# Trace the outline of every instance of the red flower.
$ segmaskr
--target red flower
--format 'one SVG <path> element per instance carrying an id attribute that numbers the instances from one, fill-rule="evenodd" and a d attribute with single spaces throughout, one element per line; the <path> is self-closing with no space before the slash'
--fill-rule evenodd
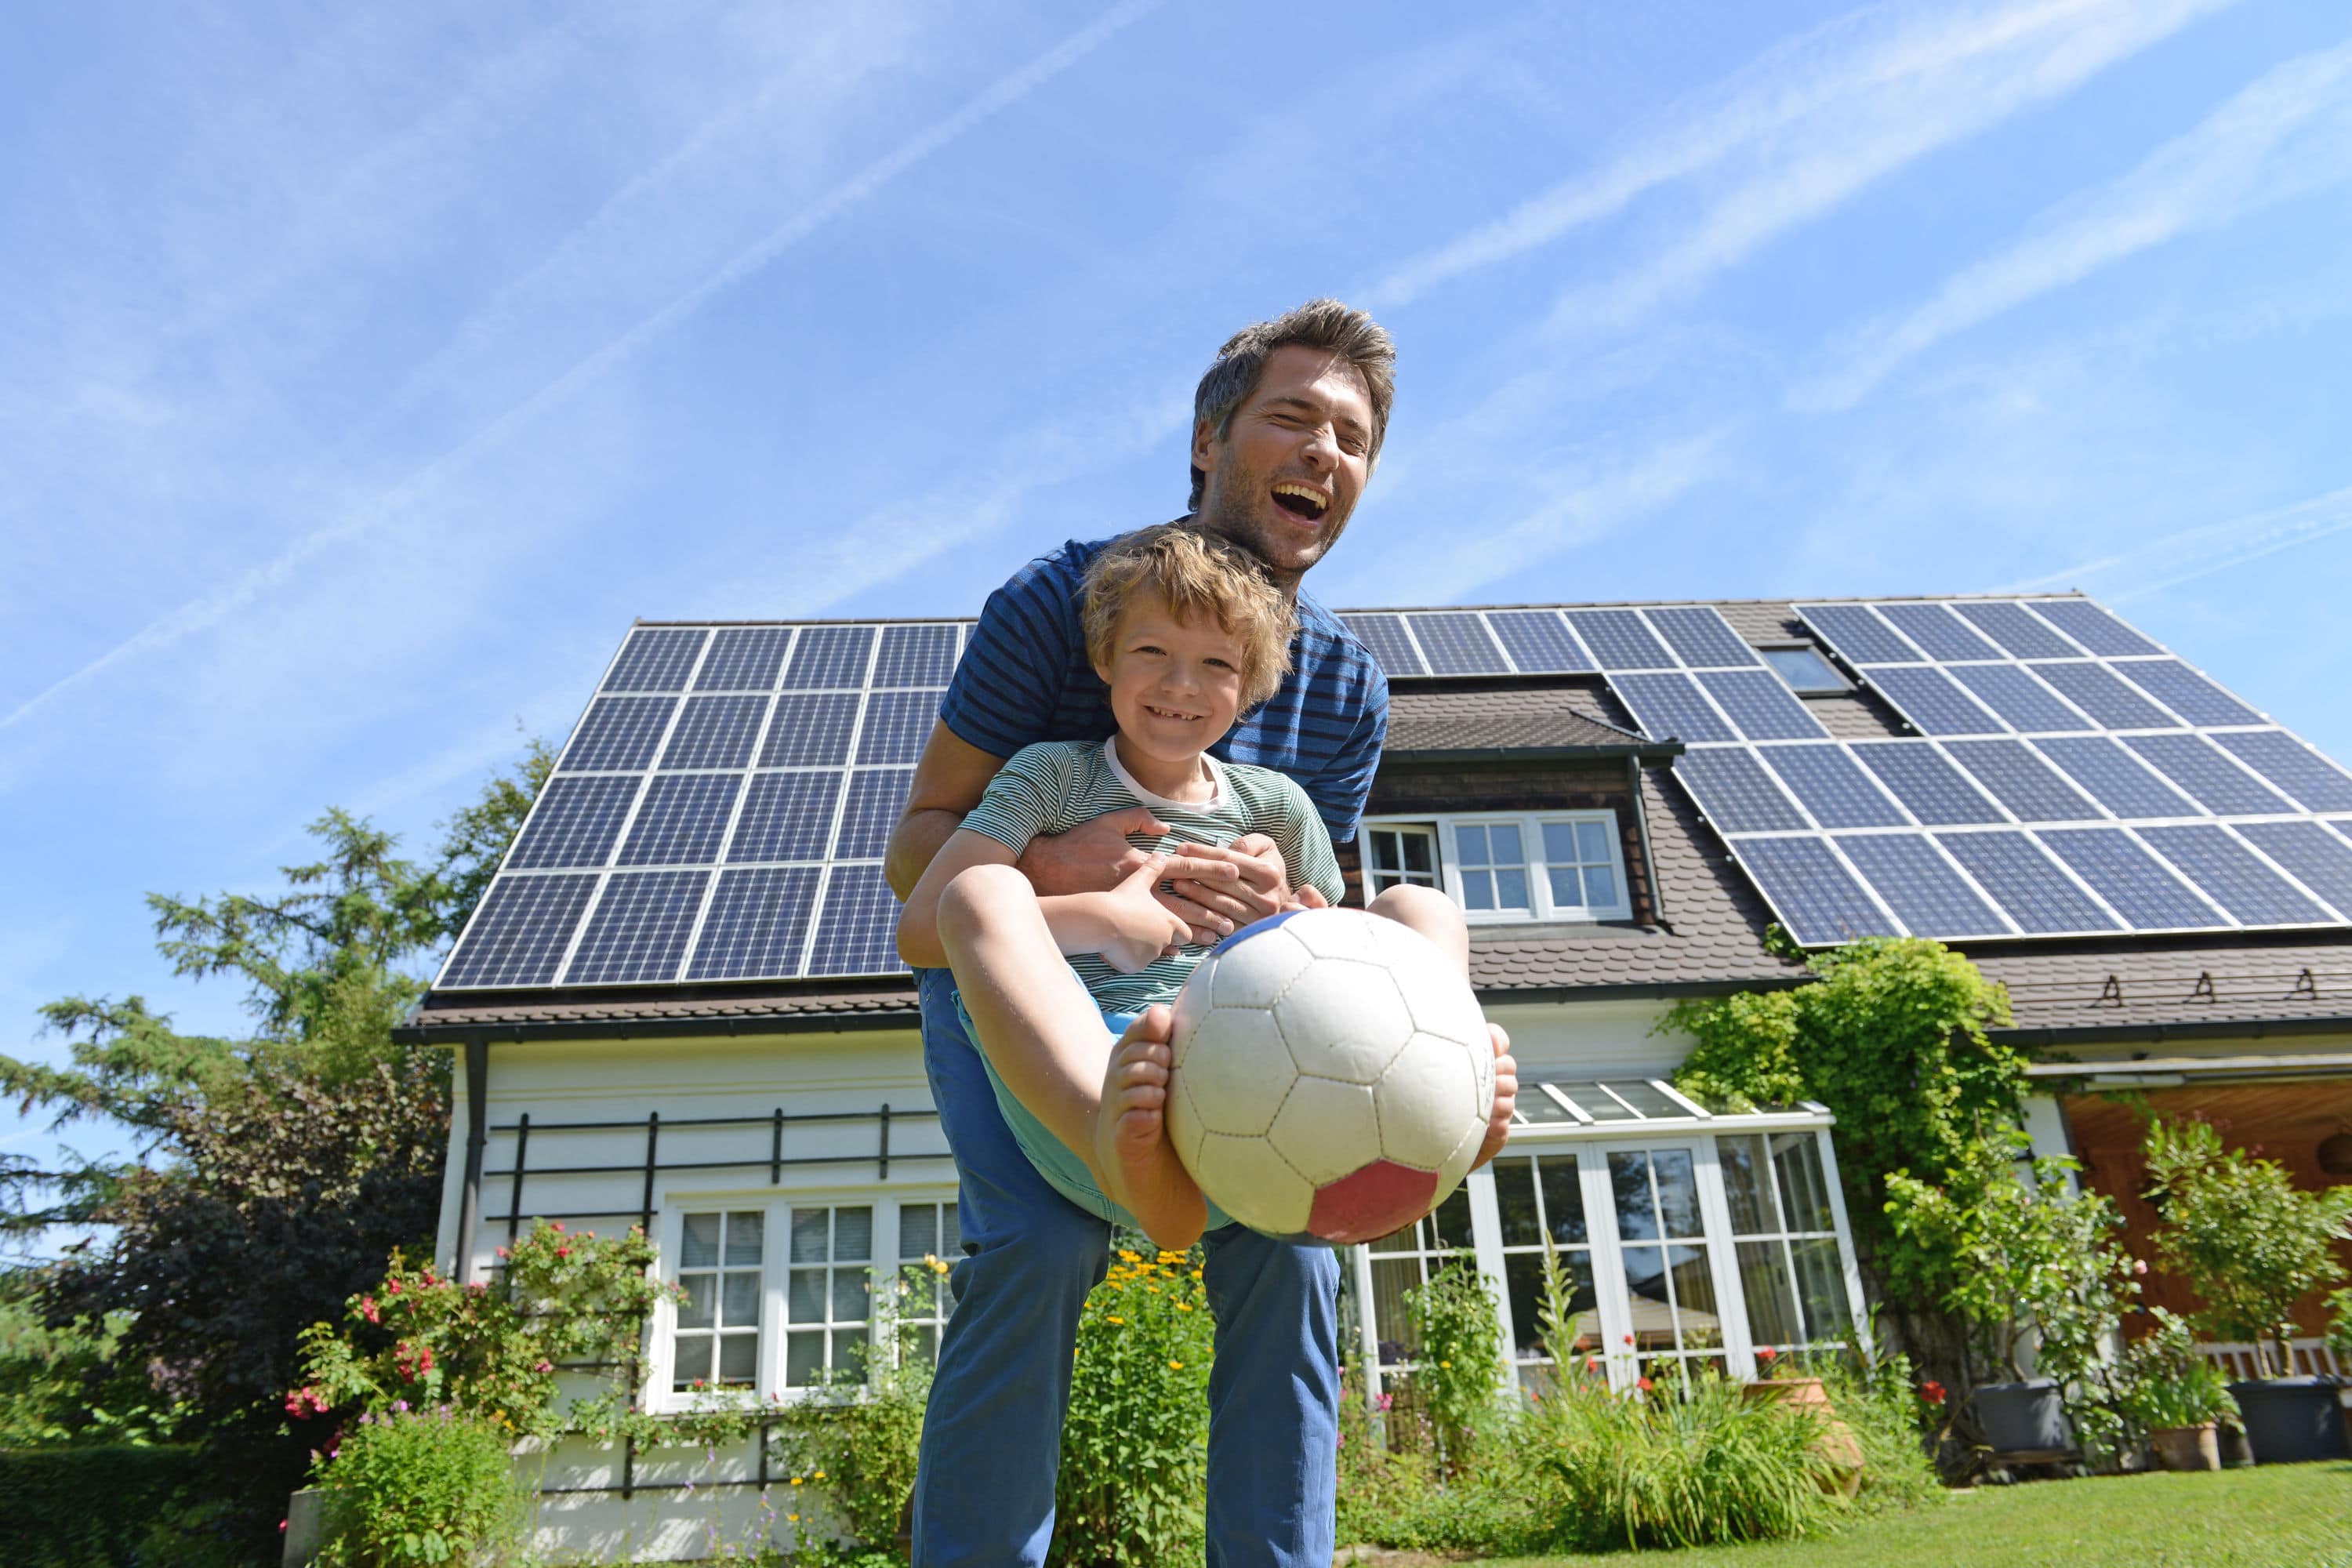
<path id="1" fill-rule="evenodd" d="M 1777 1351 L 1769 1345 L 1759 1349 L 1757 1352 L 1758 1359 L 1768 1363 L 1777 1359 Z"/>
<path id="2" fill-rule="evenodd" d="M 381 1323 L 380 1309 L 373 1297 L 366 1296 L 362 1299 L 360 1309 L 361 1315 L 371 1323 Z"/>
<path id="3" fill-rule="evenodd" d="M 1634 1344 L 1634 1335 L 1628 1333 L 1623 1336 L 1623 1343 L 1629 1347 Z"/>
<path id="4" fill-rule="evenodd" d="M 403 1288 L 399 1279 L 395 1277 L 386 1280 L 386 1294 L 391 1295 L 397 1295 L 401 1293 Z"/>
<path id="5" fill-rule="evenodd" d="M 571 1254 L 570 1247 L 558 1247 L 555 1250 L 555 1256 L 560 1258 L 568 1258 Z"/>
<path id="6" fill-rule="evenodd" d="M 1586 1363 L 1586 1369 L 1588 1373 L 1596 1373 L 1600 1370 L 1601 1363 L 1599 1357 L 1589 1357 Z"/>
<path id="7" fill-rule="evenodd" d="M 1947 1396 L 1947 1390 L 1938 1381 L 1928 1380 L 1921 1387 L 1922 1397 L 1930 1405 L 1939 1406 L 1945 1403 Z"/>
<path id="8" fill-rule="evenodd" d="M 1639 1390 L 1644 1393 L 1650 1392 L 1654 1386 L 1651 1379 L 1647 1377 L 1642 1377 L 1637 1380 L 1637 1386 Z"/>

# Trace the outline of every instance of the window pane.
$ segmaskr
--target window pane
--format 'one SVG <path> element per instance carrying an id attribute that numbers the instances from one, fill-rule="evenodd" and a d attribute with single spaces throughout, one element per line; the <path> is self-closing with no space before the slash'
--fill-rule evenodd
<path id="1" fill-rule="evenodd" d="M 847 1381 L 866 1382 L 866 1358 L 869 1345 L 864 1330 L 835 1330 L 832 1335 L 833 1366 L 836 1373 Z"/>
<path id="2" fill-rule="evenodd" d="M 1584 872 L 1587 906 L 1595 909 L 1613 908 L 1619 900 L 1615 872 L 1609 865 L 1589 866 Z"/>
<path id="3" fill-rule="evenodd" d="M 1721 1345 L 1720 1323 L 1711 1268 L 1706 1247 L 1684 1246 L 1665 1249 L 1677 1308 L 1677 1317 L 1685 1348 Z"/>
<path id="4" fill-rule="evenodd" d="M 680 1268 L 708 1268 L 718 1264 L 720 1215 L 714 1214 L 690 1214 L 683 1216 L 684 1234 L 680 1258 Z"/>
<path id="5" fill-rule="evenodd" d="M 937 1207 L 929 1205 L 905 1205 L 899 1210 L 898 1259 L 918 1260 L 928 1255 L 937 1256 L 939 1247 L 937 1237 Z"/>
<path id="6" fill-rule="evenodd" d="M 1467 1249 L 1473 1247 L 1470 1208 L 1466 1184 L 1457 1186 L 1439 1206 L 1431 1217 L 1437 1247 Z"/>
<path id="7" fill-rule="evenodd" d="M 674 1340 L 673 1357 L 673 1389 L 678 1392 L 689 1391 L 697 1380 L 708 1380 L 711 1368 L 711 1337 L 708 1334 L 680 1334 Z"/>
<path id="8" fill-rule="evenodd" d="M 1696 1237 L 1703 1235 L 1693 1157 L 1688 1150 L 1673 1149 L 1654 1151 L 1652 1157 L 1666 1237 Z"/>
<path id="9" fill-rule="evenodd" d="M 1580 859 L 1574 823 L 1553 821 L 1541 824 L 1545 859 L 1554 866 L 1574 867 Z"/>
<path id="10" fill-rule="evenodd" d="M 1404 1292 L 1422 1283 L 1417 1259 L 1375 1259 L 1371 1262 L 1374 1335 L 1380 1348 L 1380 1361 L 1384 1366 L 1410 1357 L 1417 1344 L 1402 1300 Z"/>
<path id="11" fill-rule="evenodd" d="M 793 1209 L 792 1223 L 791 1261 L 796 1263 L 826 1261 L 829 1254 L 829 1227 L 830 1211 L 824 1208 L 796 1208 Z"/>
<path id="12" fill-rule="evenodd" d="M 1546 1217 L 1555 1242 L 1562 1245 L 1581 1244 L 1589 1239 L 1581 1187 L 1576 1160 L 1572 1155 L 1547 1157 L 1540 1162 Z"/>
<path id="13" fill-rule="evenodd" d="M 941 1244 L 939 1256 L 952 1262 L 961 1249 L 958 1205 L 952 1203 L 941 1205 Z"/>
<path id="14" fill-rule="evenodd" d="M 845 1268 L 834 1270 L 832 1293 L 833 1321 L 836 1322 L 855 1322 L 863 1321 L 866 1316 L 867 1289 L 863 1271 Z"/>
<path id="15" fill-rule="evenodd" d="M 1465 870 L 1462 876 L 1465 908 L 1474 910 L 1489 910 L 1496 908 L 1492 875 L 1485 870 Z"/>
<path id="16" fill-rule="evenodd" d="M 1496 824 L 1489 826 L 1487 831 L 1495 865 L 1524 864 L 1527 858 L 1523 848 L 1519 828 L 1514 824 Z"/>
<path id="17" fill-rule="evenodd" d="M 1717 1146 L 1734 1235 L 1777 1234 L 1780 1229 L 1770 1181 L 1763 1173 L 1762 1138 L 1753 1135 L 1718 1137 Z"/>
<path id="18" fill-rule="evenodd" d="M 1639 1152 L 1612 1152 L 1608 1158 L 1621 1239 L 1631 1241 L 1655 1239 L 1659 1234 L 1653 1194 L 1651 1190 L 1648 1155 Z"/>
<path id="19" fill-rule="evenodd" d="M 1513 869 L 1497 868 L 1495 873 L 1496 908 L 1524 910 L 1531 909 L 1528 878 L 1525 868 Z"/>
<path id="20" fill-rule="evenodd" d="M 1549 868 L 1549 878 L 1551 900 L 1556 908 L 1569 910 L 1583 908 L 1586 902 L 1580 876 L 1575 868 L 1555 863 Z"/>
<path id="21" fill-rule="evenodd" d="M 756 1377 L 757 1334 L 730 1334 L 720 1337 L 719 1380 L 722 1384 L 749 1385 Z"/>
<path id="22" fill-rule="evenodd" d="M 1370 835 L 1373 857 L 1373 864 L 1376 869 L 1392 872 L 1402 869 L 1399 850 L 1400 835 L 1391 830 L 1376 830 Z"/>
<path id="23" fill-rule="evenodd" d="M 730 1267 L 741 1266 L 757 1267 L 761 1261 L 764 1222 L 764 1215 L 757 1211 L 732 1212 L 727 1216 L 725 1261 Z"/>
<path id="24" fill-rule="evenodd" d="M 1665 1249 L 1654 1245 L 1623 1247 L 1622 1254 L 1629 1295 L 1632 1327 L 1639 1351 L 1674 1349 L 1673 1318 L 1666 1277 Z"/>
<path id="25" fill-rule="evenodd" d="M 1580 859 L 1589 865 L 1606 867 L 1612 864 L 1613 858 L 1611 847 L 1612 833 L 1609 826 L 1601 822 L 1588 820 L 1580 822 L 1576 826 Z"/>
<path id="26" fill-rule="evenodd" d="M 936 1365 L 939 1331 L 933 1327 L 923 1325 L 901 1331 L 901 1354 L 912 1364 Z"/>
<path id="27" fill-rule="evenodd" d="M 824 1334 L 820 1331 L 797 1332 L 788 1335 L 786 1381 L 788 1386 L 802 1387 L 810 1386 L 821 1381 L 824 1362 Z"/>
<path id="28" fill-rule="evenodd" d="M 1834 1237 L 1790 1243 L 1796 1267 L 1798 1289 L 1802 1300 L 1809 1337 L 1815 1342 L 1847 1339 L 1851 1329 L 1847 1299 Z"/>
<path id="29" fill-rule="evenodd" d="M 723 1322 L 729 1327 L 756 1327 L 759 1320 L 761 1278 L 755 1271 L 730 1272 L 725 1276 L 722 1301 Z"/>
<path id="30" fill-rule="evenodd" d="M 706 1274 L 681 1275 L 680 1282 L 687 1294 L 687 1300 L 679 1304 L 677 1310 L 677 1324 L 681 1329 L 709 1328 L 713 1321 L 715 1276 Z"/>
<path id="31" fill-rule="evenodd" d="M 798 1323 L 821 1322 L 825 1321 L 824 1291 L 825 1270 L 821 1269 L 794 1269 L 790 1276 L 787 1309 L 789 1321 Z"/>
<path id="32" fill-rule="evenodd" d="M 871 1208 L 864 1206 L 840 1208 L 835 1211 L 834 1259 L 837 1261 L 866 1261 L 871 1258 L 873 1227 Z"/>
<path id="33" fill-rule="evenodd" d="M 1786 1348 L 1801 1346 L 1806 1338 L 1799 1320 L 1785 1258 L 1779 1241 L 1737 1243 L 1736 1255 L 1751 1338 L 1756 1344 Z"/>
<path id="34" fill-rule="evenodd" d="M 1504 1258 L 1506 1282 L 1512 1310 L 1516 1350 L 1521 1355 L 1541 1355 L 1552 1352 L 1543 1341 L 1542 1313 L 1546 1303 L 1543 1283 L 1545 1258 L 1540 1252 L 1511 1254 Z M 1572 1354 L 1592 1352 L 1600 1344 L 1601 1331 L 1589 1255 L 1580 1252 L 1560 1255 L 1558 1262 L 1570 1285 L 1572 1320 L 1569 1327 Z"/>
<path id="35" fill-rule="evenodd" d="M 1815 1132 L 1801 1131 L 1772 1135 L 1772 1155 L 1792 1230 L 1833 1231 L 1834 1220 Z"/>
<path id="36" fill-rule="evenodd" d="M 1486 830 L 1481 826 L 1458 826 L 1455 829 L 1459 857 L 1465 865 L 1490 866 L 1495 862 L 1489 858 Z"/>
<path id="37" fill-rule="evenodd" d="M 1539 1244 L 1542 1237 L 1542 1223 L 1536 1205 L 1534 1162 L 1530 1159 L 1505 1159 L 1495 1162 L 1491 1167 L 1494 1173 L 1502 1242 L 1506 1247 Z"/>
<path id="38" fill-rule="evenodd" d="M 1424 833 L 1412 833 L 1401 836 L 1404 867 L 1408 872 L 1420 877 L 1433 876 L 1433 836 Z"/>

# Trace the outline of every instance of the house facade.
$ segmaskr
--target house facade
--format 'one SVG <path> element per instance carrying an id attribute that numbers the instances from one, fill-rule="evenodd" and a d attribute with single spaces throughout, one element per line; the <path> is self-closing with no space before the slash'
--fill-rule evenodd
<path id="1" fill-rule="evenodd" d="M 2136 1104 L 2201 1111 L 2315 1183 L 2334 1180 L 2319 1152 L 2352 1113 L 2352 777 L 2086 599 L 2046 598 L 1543 606 L 1349 613 L 1392 681 L 1391 729 L 1360 834 L 1341 858 L 1354 903 L 1399 880 L 1442 889 L 1470 919 L 1474 984 L 1520 1061 L 1519 1118 L 1504 1154 L 1409 1231 L 1349 1251 L 1344 1289 L 1373 1387 L 1412 1355 L 1402 1295 L 1453 1251 L 1470 1249 L 1501 1305 L 1512 1376 L 1543 1376 L 1538 1279 L 1549 1249 L 1573 1279 L 1576 1349 L 1630 1376 L 1633 1357 L 1709 1362 L 1745 1376 L 1757 1356 L 1845 1343 L 1864 1306 L 1827 1111 L 1807 1104 L 1734 1115 L 1685 1098 L 1671 1080 L 1689 1045 L 1665 1024 L 1678 1000 L 1802 984 L 1803 967 L 1767 945 L 1773 924 L 1811 948 L 1879 932 L 1941 937 L 2007 986 L 2037 1087 L 2028 1120 L 2039 1152 L 2074 1153 L 2138 1226 Z M 802 1398 L 877 1342 L 870 1285 L 958 1251 L 955 1179 L 924 1080 L 912 984 L 895 957 L 880 854 L 961 644 L 958 624 L 637 625 L 619 649 L 489 892 L 404 1036 L 454 1050 L 460 1064 L 438 1256 L 463 1278 L 490 1278 L 499 1245 L 542 1216 L 585 1229 L 644 1225 L 692 1301 L 647 1325 L 646 1405 L 684 1409 L 713 1389 Z M 761 1530 L 765 1446 L 725 1453 L 563 1450 L 538 1457 L 543 1546 L 594 1557 L 697 1558 Z"/>

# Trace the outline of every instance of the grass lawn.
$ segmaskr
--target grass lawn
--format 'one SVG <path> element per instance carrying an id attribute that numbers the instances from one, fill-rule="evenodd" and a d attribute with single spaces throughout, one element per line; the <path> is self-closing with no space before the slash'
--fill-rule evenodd
<path id="1" fill-rule="evenodd" d="M 1612 1556 L 1626 1567 L 1822 1568 L 2352 1568 L 2352 1464 L 2319 1463 L 2194 1475 L 2157 1474 L 2030 1484 L 1958 1494 L 1922 1510 L 1876 1519 L 1825 1540 Z M 1520 1568 L 1580 1568 L 1596 1558 L 1511 1559 Z"/>

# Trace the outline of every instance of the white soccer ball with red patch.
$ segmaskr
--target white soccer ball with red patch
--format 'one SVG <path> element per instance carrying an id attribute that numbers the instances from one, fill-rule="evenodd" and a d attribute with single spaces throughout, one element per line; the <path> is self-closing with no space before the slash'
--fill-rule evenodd
<path id="1" fill-rule="evenodd" d="M 1175 1004 L 1168 1130 L 1178 1155 L 1211 1200 L 1245 1226 L 1279 1237 L 1344 1245 L 1390 1235 L 1430 1211 L 1463 1181 L 1482 1142 L 1494 1093 L 1494 1053 L 1487 1027 L 1468 984 L 1452 963 L 1418 932 L 1359 910 L 1296 910 L 1248 926 L 1220 942 L 1197 968 Z"/>

